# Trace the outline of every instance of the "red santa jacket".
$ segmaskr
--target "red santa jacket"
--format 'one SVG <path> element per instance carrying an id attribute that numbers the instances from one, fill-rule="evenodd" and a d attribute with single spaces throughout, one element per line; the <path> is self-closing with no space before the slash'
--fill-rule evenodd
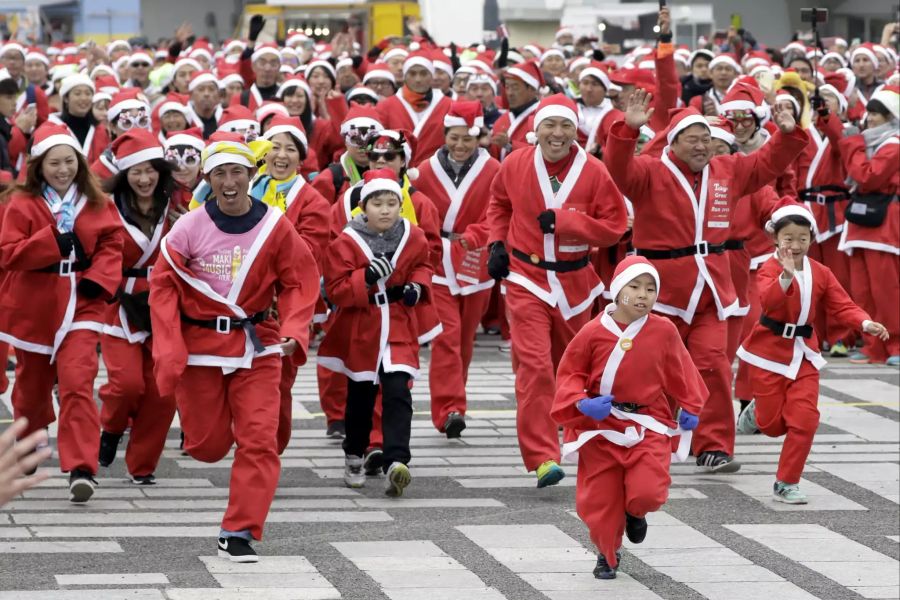
<path id="1" fill-rule="evenodd" d="M 321 258 L 330 239 L 330 224 L 331 208 L 326 200 L 301 176 L 297 176 L 293 184 L 285 194 L 286 217 L 306 244 L 320 266 Z"/>
<path id="2" fill-rule="evenodd" d="M 729 240 L 743 243 L 745 247 L 738 249 L 728 249 L 727 254 L 730 265 L 731 276 L 738 302 L 738 308 L 733 312 L 733 316 L 743 316 L 749 312 L 750 304 L 749 292 L 751 272 L 754 268 L 753 259 L 757 257 L 752 253 L 756 248 L 747 247 L 749 242 L 755 242 L 760 235 L 766 239 L 764 261 L 772 254 L 772 242 L 765 230 L 765 226 L 780 201 L 772 185 L 767 185 L 739 200 L 735 208 L 735 216 L 729 231 Z"/>
<path id="3" fill-rule="evenodd" d="M 359 181 L 352 181 L 347 169 L 347 162 L 352 160 L 345 151 L 338 160 L 328 165 L 319 172 L 312 181 L 313 186 L 331 205 L 335 204 L 348 188 Z M 361 176 L 365 169 L 357 166 L 357 171 Z"/>
<path id="4" fill-rule="evenodd" d="M 576 145 L 572 150 L 576 155 L 558 191 L 553 193 L 540 145 L 514 152 L 504 161 L 492 185 L 488 219 L 491 229 L 489 241 L 504 241 L 511 256 L 509 283 L 520 285 L 550 306 L 558 306 L 565 320 L 589 309 L 603 290 L 603 284 L 589 263 L 575 271 L 559 272 L 543 269 L 533 263 L 535 259 L 552 262 L 586 260 L 592 246 L 607 247 L 617 243 L 625 231 L 627 218 L 624 201 L 603 163 Z M 556 222 L 554 234 L 542 234 L 537 215 L 548 210 L 554 211 Z M 513 256 L 514 249 L 532 257 L 528 263 Z"/>
<path id="5" fill-rule="evenodd" d="M 152 321 L 154 372 L 161 395 L 173 394 L 186 365 L 218 367 L 227 373 L 240 368 L 251 368 L 254 357 L 280 353 L 280 337 L 295 339 L 300 346 L 292 357 L 295 364 L 302 365 L 307 359 L 308 333 L 315 302 L 319 294 L 319 276 L 312 253 L 280 211 L 269 206 L 260 233 L 244 260 L 227 296 L 220 295 L 191 271 L 188 265 L 189 257 L 181 255 L 167 245 L 173 236 L 188 240 L 197 227 L 212 226 L 203 210 L 194 210 L 182 216 L 161 243 L 160 254 L 150 279 L 150 300 Z M 265 349 L 257 353 L 242 326 L 221 332 L 181 321 L 182 314 L 195 319 L 245 318 L 270 309 L 277 294 L 279 323 L 269 315 L 254 328 Z"/>
<path id="6" fill-rule="evenodd" d="M 595 144 L 603 148 L 609 131 L 613 123 L 624 118 L 624 113 L 613 106 L 607 97 L 597 108 L 599 114 L 592 119 L 588 120 L 583 106 L 579 104 L 579 115 L 578 144 L 589 151 Z"/>
<path id="7" fill-rule="evenodd" d="M 395 130 L 402 129 L 412 131 L 417 140 L 415 153 L 409 166 L 415 167 L 428 158 L 444 144 L 444 133 L 443 120 L 450 107 L 452 100 L 437 89 L 432 89 L 432 99 L 428 106 L 422 111 L 417 113 L 413 108 L 403 97 L 401 88 L 396 94 L 385 99 L 378 103 L 377 108 L 381 122 L 385 128 Z"/>
<path id="8" fill-rule="evenodd" d="M 536 100 L 516 116 L 510 111 L 504 112 L 495 122 L 492 128 L 492 135 L 503 133 L 507 134 L 510 151 L 505 147 L 501 147 L 495 144 L 490 145 L 491 156 L 502 162 L 510 152 L 523 148 L 527 148 L 531 145 L 527 140 L 527 134 L 533 130 L 533 116 L 537 109 L 539 102 Z"/>
<path id="9" fill-rule="evenodd" d="M 55 220 L 43 198 L 16 192 L 6 206 L 0 230 L 0 269 L 4 274 L 0 287 L 0 340 L 25 351 L 49 355 L 54 361 L 56 352 L 68 332 L 80 329 L 102 332 L 107 300 L 115 295 L 122 277 L 122 247 L 121 226 L 113 202 L 107 201 L 101 206 L 91 205 L 83 194 L 76 202 L 74 231 L 90 263 L 85 270 L 69 271 L 75 260 L 75 252 L 63 258 L 56 240 L 58 233 Z M 100 298 L 90 299 L 77 292 L 77 285 L 84 278 L 99 285 L 104 291 Z M 40 269 L 54 266 L 55 272 L 45 272 Z"/>
<path id="10" fill-rule="evenodd" d="M 418 376 L 419 326 L 417 307 L 406 306 L 403 301 L 387 302 L 388 289 L 410 283 L 418 283 L 423 291 L 419 304 L 430 302 L 431 268 L 428 245 L 422 230 L 403 219 L 403 232 L 399 247 L 390 259 L 394 269 L 388 277 L 369 287 L 365 280 L 365 270 L 374 257 L 367 243 L 349 226 L 331 245 L 325 260 L 324 278 L 326 295 L 337 307 L 336 316 L 318 351 L 318 365 L 345 375 L 355 381 L 378 382 L 378 372 L 407 372 L 414 378 Z M 369 299 L 377 296 L 381 302 L 377 304 Z"/>
<path id="11" fill-rule="evenodd" d="M 827 201 L 829 196 L 835 196 L 837 192 L 827 191 L 813 191 L 823 186 L 832 186 L 846 190 L 846 173 L 841 162 L 841 155 L 837 145 L 844 135 L 841 120 L 832 114 L 826 119 L 818 118 L 817 127 L 810 127 L 808 131 L 811 139 L 807 148 L 797 161 L 797 185 L 800 198 L 815 217 L 817 226 L 816 242 L 821 243 L 843 231 L 845 219 L 844 215 L 848 202 L 846 198 L 835 201 Z M 802 190 L 810 190 L 806 194 L 802 194 Z"/>
<path id="12" fill-rule="evenodd" d="M 495 281 L 487 274 L 487 232 L 486 221 L 491 185 L 500 165 L 486 150 L 479 148 L 476 153 L 477 157 L 471 167 L 457 187 L 441 165 L 437 153 L 419 167 L 419 176 L 415 183 L 433 202 L 440 220 L 442 249 L 441 256 L 435 268 L 434 283 L 446 286 L 452 295 L 467 295 L 493 287 Z M 451 234 L 460 236 L 466 240 L 468 250 L 464 248 L 459 240 L 451 239 Z"/>
<path id="13" fill-rule="evenodd" d="M 578 440 L 565 445 L 564 453 L 569 454 L 588 441 L 602 437 L 617 445 L 633 445 L 643 440 L 646 426 L 635 427 L 635 422 L 627 419 L 628 413 L 615 412 L 603 421 L 597 421 L 582 414 L 576 407 L 577 402 L 585 398 L 613 394 L 617 403 L 633 403 L 641 406 L 634 417 L 656 421 L 648 435 L 675 435 L 673 410 L 676 405 L 698 416 L 708 396 L 708 391 L 673 323 L 664 317 L 650 314 L 624 327 L 615 321 L 608 312 L 614 305 L 608 305 L 600 315 L 589 322 L 577 333 L 565 350 L 557 372 L 557 388 L 550 416 L 567 429 L 565 438 Z M 608 435 L 597 434 L 604 429 Z"/>
<path id="14" fill-rule="evenodd" d="M 869 315 L 853 303 L 830 269 L 815 260 L 804 257 L 803 271 L 797 271 L 786 292 L 778 281 L 783 267 L 773 255 L 759 270 L 757 276 L 762 314 L 776 321 L 800 326 L 814 323 L 820 310 L 841 324 L 856 329 L 861 329 L 864 320 L 870 320 Z M 826 362 L 819 353 L 819 343 L 814 329 L 811 338 L 797 337 L 790 339 L 776 334 L 758 322 L 738 350 L 738 358 L 757 367 L 795 379 L 804 359 L 809 360 L 816 369 L 820 369 Z"/>
<path id="15" fill-rule="evenodd" d="M 705 286 L 710 288 L 717 307 L 718 319 L 723 320 L 739 308 L 731 276 L 729 258 L 723 253 L 707 253 L 709 246 L 720 246 L 727 240 L 737 201 L 772 181 L 806 145 L 809 137 L 798 127 L 790 134 L 777 133 L 772 141 L 750 155 L 739 154 L 715 156 L 700 173 L 691 173 L 688 167 L 668 150 L 659 158 L 644 155 L 632 156 L 638 133 L 623 122 L 614 124 L 608 138 L 605 159 L 614 180 L 633 204 L 635 213 L 634 248 L 644 250 L 670 250 L 695 247 L 695 254 L 669 259 L 650 259 L 667 285 L 662 288 L 654 309 L 665 314 L 675 315 L 690 324 Z"/>
<path id="16" fill-rule="evenodd" d="M 316 161 L 316 172 L 326 168 L 331 161 L 334 154 L 344 148 L 344 141 L 337 131 L 331 119 L 319 118 L 315 118 L 312 122 L 311 131 L 307 132 L 310 150 L 315 153 Z"/>
<path id="17" fill-rule="evenodd" d="M 900 191 L 900 137 L 892 137 L 885 141 L 876 149 L 871 158 L 867 158 L 864 140 L 862 134 L 841 139 L 839 144 L 842 160 L 847 173 L 857 185 L 856 192 L 863 194 L 881 193 L 897 195 Z M 838 248 L 851 254 L 855 248 L 861 248 L 891 253 L 896 255 L 900 254 L 900 203 L 896 198 L 888 205 L 885 221 L 879 227 L 864 227 L 846 221 Z"/>

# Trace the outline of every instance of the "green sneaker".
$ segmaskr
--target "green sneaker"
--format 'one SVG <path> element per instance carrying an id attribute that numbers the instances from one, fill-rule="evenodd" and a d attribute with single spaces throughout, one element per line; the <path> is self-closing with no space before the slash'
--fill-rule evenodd
<path id="1" fill-rule="evenodd" d="M 560 467 L 556 461 L 551 460 L 545 462 L 538 467 L 536 471 L 538 480 L 537 485 L 538 488 L 542 488 L 558 484 L 565 476 L 564 470 Z"/>
<path id="2" fill-rule="evenodd" d="M 740 414 L 737 421 L 736 431 L 740 434 L 749 435 L 755 434 L 759 430 L 755 413 L 755 400 L 752 400 Z"/>
<path id="3" fill-rule="evenodd" d="M 773 487 L 773 496 L 776 501 L 788 504 L 799 505 L 808 503 L 807 496 L 800 491 L 798 484 L 789 484 L 776 480 Z"/>
<path id="4" fill-rule="evenodd" d="M 842 341 L 838 340 L 830 349 L 830 356 L 836 358 L 843 358 L 848 356 L 849 351 Z"/>

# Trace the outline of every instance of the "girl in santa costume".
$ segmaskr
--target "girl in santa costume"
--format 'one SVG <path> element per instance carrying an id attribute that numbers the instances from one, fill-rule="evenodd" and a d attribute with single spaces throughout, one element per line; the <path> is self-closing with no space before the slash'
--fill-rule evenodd
<path id="1" fill-rule="evenodd" d="M 757 323 L 738 351 L 740 358 L 748 364 L 755 398 L 739 417 L 738 430 L 749 434 L 758 429 L 770 437 L 786 435 L 774 484 L 774 500 L 790 504 L 804 504 L 808 501 L 798 485 L 819 421 L 818 402 L 819 370 L 826 363 L 819 353 L 818 339 L 811 324 L 821 309 L 848 327 L 859 328 L 883 341 L 888 339 L 888 332 L 883 325 L 871 321 L 867 313 L 854 304 L 828 268 L 806 256 L 817 231 L 813 215 L 803 205 L 789 204 L 772 213 L 772 230 L 775 236 L 776 252 L 759 270 L 758 283 L 762 313 Z"/>
<path id="2" fill-rule="evenodd" d="M 85 502 L 93 495 L 98 459 L 100 424 L 92 388 L 98 369 L 97 347 L 108 302 L 115 295 L 122 277 L 122 231 L 116 208 L 101 191 L 79 149 L 79 144 L 65 125 L 46 123 L 35 132 L 24 182 L 13 188 L 0 231 L 0 267 L 5 275 L 0 286 L 5 309 L 0 312 L 0 339 L 15 347 L 17 355 L 17 375 L 11 398 L 15 417 L 26 416 L 29 424 L 24 436 L 55 421 L 52 399 L 53 380 L 58 380 L 60 409 L 58 435 L 59 467 L 70 474 L 70 501 Z"/>
<path id="3" fill-rule="evenodd" d="M 492 180 L 499 169 L 499 163 L 484 149 L 479 147 L 479 139 L 487 134 L 484 128 L 482 104 L 476 101 L 454 101 L 444 119 L 445 145 L 420 166 L 416 185 L 434 201 L 442 222 L 441 230 L 442 254 L 434 276 L 433 296 L 443 331 L 433 342 L 429 375 L 432 420 L 435 428 L 450 438 L 457 438 L 465 427 L 466 394 L 465 387 L 474 345 L 476 330 L 489 301 L 494 281 L 487 273 L 487 236 L 486 213 Z"/>
<path id="4" fill-rule="evenodd" d="M 154 473 L 165 444 L 166 437 L 175 412 L 175 400 L 171 395 L 159 396 L 154 378 L 150 336 L 149 275 L 158 253 L 161 238 L 169 229 L 168 209 L 174 184 L 170 164 L 165 161 L 163 149 L 153 134 L 143 129 L 133 129 L 118 137 L 112 146 L 119 172 L 104 184 L 104 188 L 112 196 L 123 228 L 122 285 L 113 303 L 107 309 L 104 334 L 101 338 L 101 348 L 108 373 L 108 382 L 100 388 L 99 395 L 103 405 L 100 416 L 101 430 L 99 460 L 101 466 L 107 467 L 114 461 L 120 440 L 130 423 L 130 432 L 125 461 L 133 483 L 143 485 L 155 484 Z"/>
<path id="5" fill-rule="evenodd" d="M 850 254 L 850 275 L 853 294 L 859 304 L 885 325 L 891 337 L 886 343 L 870 338 L 861 353 L 851 357 L 851 362 L 887 363 L 892 366 L 900 365 L 900 312 L 896 309 L 900 301 L 900 204 L 897 200 L 900 191 L 900 119 L 900 87 L 887 86 L 873 94 L 866 106 L 865 128 L 861 134 L 844 137 L 838 144 L 843 164 L 852 183 L 851 201 L 845 215 L 847 221 L 838 248 Z"/>
<path id="6" fill-rule="evenodd" d="M 564 456 L 577 452 L 579 464 L 575 506 L 599 552 L 594 574 L 599 579 L 615 579 L 623 531 L 632 543 L 642 543 L 647 531 L 646 514 L 657 510 L 666 502 L 671 481 L 669 471 L 674 437 L 679 436 L 677 460 L 686 459 L 692 433 L 709 392 L 671 320 L 650 313 L 659 292 L 659 274 L 644 257 L 630 256 L 618 265 L 610 288 L 614 301 L 576 334 L 564 353 L 557 374 L 557 390 L 550 416 L 565 428 L 568 441 L 563 448 Z M 676 404 L 681 407 L 676 426 L 673 411 Z"/>
<path id="7" fill-rule="evenodd" d="M 384 435 L 383 470 L 386 475 L 385 494 L 400 497 L 412 479 L 408 467 L 412 404 L 409 382 L 418 375 L 419 329 L 415 306 L 430 294 L 432 271 L 427 240 L 423 231 L 400 216 L 402 191 L 391 169 L 367 171 L 360 197 L 363 213 L 355 216 L 331 246 L 325 260 L 325 292 L 330 302 L 337 306 L 337 315 L 318 352 L 319 365 L 347 376 L 346 437 L 343 443 L 345 455 L 345 484 L 356 489 L 365 485 L 364 454 L 368 448 L 376 396 L 381 391 L 384 410 L 382 426 Z"/>
<path id="8" fill-rule="evenodd" d="M 154 370 L 159 393 L 163 396 L 174 394 L 185 436 L 184 450 L 202 462 L 217 462 L 226 456 L 236 441 L 228 507 L 222 522 L 218 542 L 218 555 L 235 562 L 256 562 L 258 558 L 249 540 L 260 540 L 280 474 L 277 440 L 282 356 L 290 356 L 300 365 L 306 360 L 309 325 L 320 284 L 313 254 L 280 211 L 261 202 L 254 202 L 247 192 L 256 167 L 256 155 L 238 134 L 215 133 L 203 153 L 203 171 L 213 196 L 200 207 L 182 216 L 161 243 L 160 256 L 155 265 L 150 288 Z M 279 323 L 270 314 L 273 298 L 277 298 Z"/>
<path id="9" fill-rule="evenodd" d="M 285 214 L 316 260 L 320 271 L 322 255 L 329 240 L 330 226 L 330 205 L 298 172 L 307 150 L 307 141 L 299 118 L 275 115 L 262 138 L 272 143 L 272 148 L 266 153 L 264 165 L 251 184 L 250 195 L 256 200 L 277 208 Z M 280 387 L 281 401 L 278 435 L 278 445 L 279 455 L 286 448 L 291 436 L 292 396 L 291 392 L 298 368 L 288 356 L 283 361 Z M 320 321 L 324 321 L 326 310 L 324 303 L 320 299 L 317 303 L 316 316 L 321 315 Z"/>
<path id="10" fill-rule="evenodd" d="M 205 146 L 200 128 L 194 127 L 170 134 L 163 144 L 165 160 L 172 166 L 172 174 L 175 184 L 172 195 L 172 202 L 170 208 L 170 218 L 174 219 L 185 212 L 189 206 L 193 191 L 202 180 L 201 173 L 201 154 Z"/>
<path id="11" fill-rule="evenodd" d="M 61 101 L 61 112 L 51 114 L 49 118 L 53 122 L 65 125 L 69 132 L 76 140 L 76 148 L 86 159 L 89 165 L 94 162 L 108 145 L 110 141 L 106 127 L 96 122 L 92 112 L 92 104 L 95 87 L 93 81 L 86 74 L 73 74 L 63 79 L 60 87 L 59 94 Z"/>

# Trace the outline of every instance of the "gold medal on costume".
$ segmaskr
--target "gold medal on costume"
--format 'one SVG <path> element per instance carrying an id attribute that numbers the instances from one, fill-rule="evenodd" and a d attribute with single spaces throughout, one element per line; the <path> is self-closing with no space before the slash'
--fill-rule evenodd
<path id="1" fill-rule="evenodd" d="M 620 338 L 619 345 L 622 350 L 626 352 L 631 350 L 633 347 L 633 340 L 629 338 Z"/>

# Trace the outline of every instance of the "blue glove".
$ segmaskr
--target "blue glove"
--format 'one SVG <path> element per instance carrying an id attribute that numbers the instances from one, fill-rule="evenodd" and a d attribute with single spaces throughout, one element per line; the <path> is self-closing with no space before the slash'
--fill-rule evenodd
<path id="1" fill-rule="evenodd" d="M 692 430 L 696 428 L 699 422 L 699 417 L 689 412 L 682 408 L 679 415 L 678 420 L 679 426 L 684 430 Z"/>
<path id="2" fill-rule="evenodd" d="M 612 407 L 612 402 L 615 396 L 609 395 L 597 396 L 599 397 L 581 399 L 575 406 L 584 415 L 599 421 L 604 419 L 610 414 Z"/>

